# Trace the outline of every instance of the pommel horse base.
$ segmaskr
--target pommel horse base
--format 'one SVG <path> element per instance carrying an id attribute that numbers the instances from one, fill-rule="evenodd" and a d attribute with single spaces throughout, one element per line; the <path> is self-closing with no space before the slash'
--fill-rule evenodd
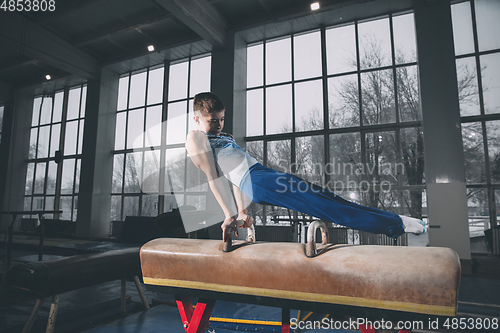
<path id="1" fill-rule="evenodd" d="M 283 309 L 282 332 L 290 332 L 290 320 L 289 309 L 300 309 L 342 316 L 391 320 L 413 320 L 456 315 L 460 270 L 459 258 L 453 250 L 447 248 L 343 245 L 327 246 L 315 257 L 306 257 L 306 244 L 294 243 L 252 243 L 244 242 L 233 245 L 231 252 L 223 252 L 223 243 L 219 240 L 177 239 L 155 239 L 143 246 L 140 253 L 143 279 L 147 289 L 175 294 L 178 306 L 186 333 L 203 332 L 206 328 L 216 299 L 237 302 L 279 307 Z M 200 300 L 193 312 L 189 296 L 198 296 Z M 373 328 L 359 325 L 362 332 L 374 332 Z"/>

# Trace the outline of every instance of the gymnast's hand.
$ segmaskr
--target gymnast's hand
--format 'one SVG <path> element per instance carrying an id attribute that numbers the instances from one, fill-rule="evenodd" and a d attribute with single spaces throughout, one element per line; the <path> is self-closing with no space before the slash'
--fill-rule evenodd
<path id="1" fill-rule="evenodd" d="M 243 225 L 238 225 L 239 228 L 249 228 L 253 223 L 253 218 L 244 212 L 240 212 L 238 215 L 237 220 L 239 220 L 243 221 Z"/>
<path id="2" fill-rule="evenodd" d="M 237 221 L 236 217 L 226 217 L 224 221 L 221 226 L 223 234 L 223 241 L 226 241 L 227 235 L 228 234 L 230 234 L 233 230 L 235 231 L 235 235 L 238 236 L 237 225 Z"/>

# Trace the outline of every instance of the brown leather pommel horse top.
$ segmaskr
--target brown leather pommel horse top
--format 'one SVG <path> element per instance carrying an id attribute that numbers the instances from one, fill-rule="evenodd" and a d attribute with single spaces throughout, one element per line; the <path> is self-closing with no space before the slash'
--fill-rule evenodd
<path id="1" fill-rule="evenodd" d="M 457 311 L 457 298 L 460 275 L 460 263 L 457 254 L 449 248 L 352 245 L 329 246 L 314 258 L 308 258 L 305 254 L 305 244 L 295 243 L 241 243 L 234 245 L 232 252 L 223 252 L 221 240 L 175 239 L 167 238 L 152 240 L 143 246 L 140 253 L 143 278 L 146 285 L 159 286 L 206 292 L 262 297 L 284 300 L 399 311 L 420 314 L 443 316 L 455 316 Z"/>

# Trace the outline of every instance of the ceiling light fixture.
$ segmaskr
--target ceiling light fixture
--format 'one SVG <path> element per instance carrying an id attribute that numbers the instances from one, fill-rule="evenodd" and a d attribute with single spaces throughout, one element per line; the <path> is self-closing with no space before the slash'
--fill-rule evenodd
<path id="1" fill-rule="evenodd" d="M 316 3 L 311 3 L 311 10 L 317 10 L 321 7 L 320 6 L 319 2 L 314 2 Z"/>
<path id="2" fill-rule="evenodd" d="M 155 50 L 153 49 L 155 49 L 153 45 L 149 45 L 148 48 L 148 50 L 151 52 Z"/>
<path id="3" fill-rule="evenodd" d="M 49 75 L 47 75 L 45 76 L 46 80 L 51 80 L 51 76 Z"/>

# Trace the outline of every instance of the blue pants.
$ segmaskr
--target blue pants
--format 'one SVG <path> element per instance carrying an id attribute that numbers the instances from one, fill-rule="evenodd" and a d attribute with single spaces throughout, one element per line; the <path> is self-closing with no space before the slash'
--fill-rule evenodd
<path id="1" fill-rule="evenodd" d="M 272 205 L 284 207 L 331 222 L 359 230 L 379 234 L 384 234 L 390 237 L 397 237 L 405 232 L 401 218 L 396 214 L 373 208 L 359 205 L 346 200 L 326 189 L 289 174 L 284 173 L 265 167 L 260 164 L 254 164 L 242 179 L 239 187 L 251 200 L 259 204 Z"/>

